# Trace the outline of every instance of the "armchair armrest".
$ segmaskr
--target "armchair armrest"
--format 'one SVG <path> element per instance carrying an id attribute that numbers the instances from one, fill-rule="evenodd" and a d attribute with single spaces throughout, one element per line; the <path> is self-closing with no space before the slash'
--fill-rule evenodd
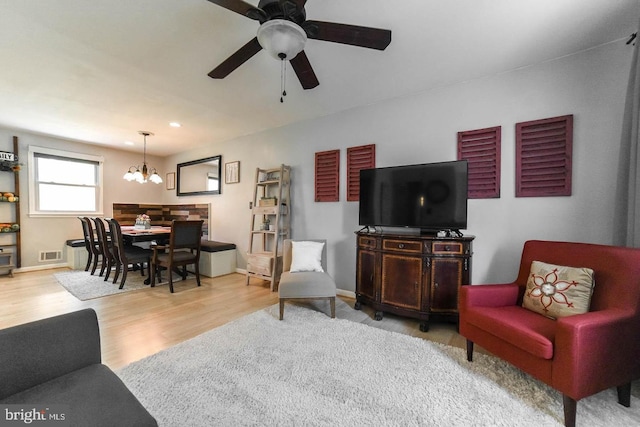
<path id="1" fill-rule="evenodd" d="M 638 371 L 637 355 L 640 350 L 637 331 L 640 326 L 636 313 L 628 310 L 608 309 L 558 319 L 554 356 L 553 381 L 555 387 L 577 399 L 584 397 L 606 388 L 617 386 L 629 381 L 629 372 Z"/>
<path id="2" fill-rule="evenodd" d="M 90 365 L 101 363 L 100 335 L 96 313 L 92 308 L 74 312 L 0 330 L 0 400 L 16 393 Z"/>
<path id="3" fill-rule="evenodd" d="M 520 287 L 513 282 L 508 284 L 475 285 L 463 286 L 460 289 L 460 310 L 470 307 L 475 307 L 479 306 L 486 307 L 492 307 L 509 306 L 517 304 L 518 297 L 520 292 Z"/>

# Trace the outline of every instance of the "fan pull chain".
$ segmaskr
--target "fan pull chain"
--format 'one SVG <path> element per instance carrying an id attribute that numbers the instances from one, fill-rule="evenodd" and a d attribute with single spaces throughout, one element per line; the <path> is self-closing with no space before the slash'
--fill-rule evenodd
<path id="1" fill-rule="evenodd" d="M 287 62 L 283 57 L 281 60 L 281 93 L 280 102 L 283 103 L 284 101 L 283 97 L 287 96 L 286 95 L 286 62 Z"/>

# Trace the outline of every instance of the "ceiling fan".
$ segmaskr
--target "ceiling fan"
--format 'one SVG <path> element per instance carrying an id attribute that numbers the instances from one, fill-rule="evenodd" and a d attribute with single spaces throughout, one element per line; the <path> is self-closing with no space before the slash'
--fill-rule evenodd
<path id="1" fill-rule="evenodd" d="M 391 30 L 319 21 L 306 19 L 305 5 L 307 0 L 260 0 L 256 7 L 242 0 L 207 0 L 213 3 L 257 21 L 261 24 L 255 37 L 219 65 L 208 74 L 211 78 L 220 79 L 225 77 L 264 48 L 273 56 L 283 61 L 288 60 L 293 68 L 303 88 L 312 89 L 320 84 L 303 49 L 308 38 L 380 50 L 384 50 L 391 42 Z"/>

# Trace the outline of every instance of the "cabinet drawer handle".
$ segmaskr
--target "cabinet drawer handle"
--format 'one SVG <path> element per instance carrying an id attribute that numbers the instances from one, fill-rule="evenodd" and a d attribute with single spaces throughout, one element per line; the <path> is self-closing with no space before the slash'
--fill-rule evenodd
<path id="1" fill-rule="evenodd" d="M 399 245 L 398 243 L 398 248 L 403 249 L 404 248 L 404 244 L 400 243 Z"/>
<path id="2" fill-rule="evenodd" d="M 436 287 L 437 289 L 439 285 L 436 281 L 434 284 L 435 289 Z"/>

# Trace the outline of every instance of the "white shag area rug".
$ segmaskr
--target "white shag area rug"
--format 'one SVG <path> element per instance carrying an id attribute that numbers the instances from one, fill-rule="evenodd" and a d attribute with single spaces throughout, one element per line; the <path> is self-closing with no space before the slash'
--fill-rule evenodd
<path id="1" fill-rule="evenodd" d="M 325 314 L 303 307 L 287 304 L 283 321 L 278 320 L 277 306 L 256 312 L 121 369 L 118 374 L 162 426 L 527 426 L 559 426 L 564 424 L 560 394 L 496 358 L 476 353 L 472 363 L 467 362 L 463 350 L 341 319 L 331 319 Z M 580 426 L 623 426 L 640 425 L 640 387 L 634 383 L 631 409 L 618 405 L 615 391 L 606 391 L 578 402 L 577 421 Z"/>
<path id="2" fill-rule="evenodd" d="M 145 276 L 141 276 L 139 271 L 129 271 L 127 277 L 124 288 L 119 290 L 122 273 L 120 273 L 117 283 L 113 283 L 114 272 L 112 271 L 107 281 L 104 281 L 104 276 L 99 276 L 98 271 L 92 276 L 89 271 L 81 271 L 76 270 L 72 271 L 55 273 L 54 276 L 59 283 L 69 292 L 77 298 L 82 301 L 150 287 L 144 284 L 144 280 L 148 277 L 145 269 Z M 162 276 L 163 281 L 155 286 L 165 285 L 168 284 L 166 271 Z M 174 287 L 177 280 L 181 280 L 180 276 L 174 274 Z"/>

